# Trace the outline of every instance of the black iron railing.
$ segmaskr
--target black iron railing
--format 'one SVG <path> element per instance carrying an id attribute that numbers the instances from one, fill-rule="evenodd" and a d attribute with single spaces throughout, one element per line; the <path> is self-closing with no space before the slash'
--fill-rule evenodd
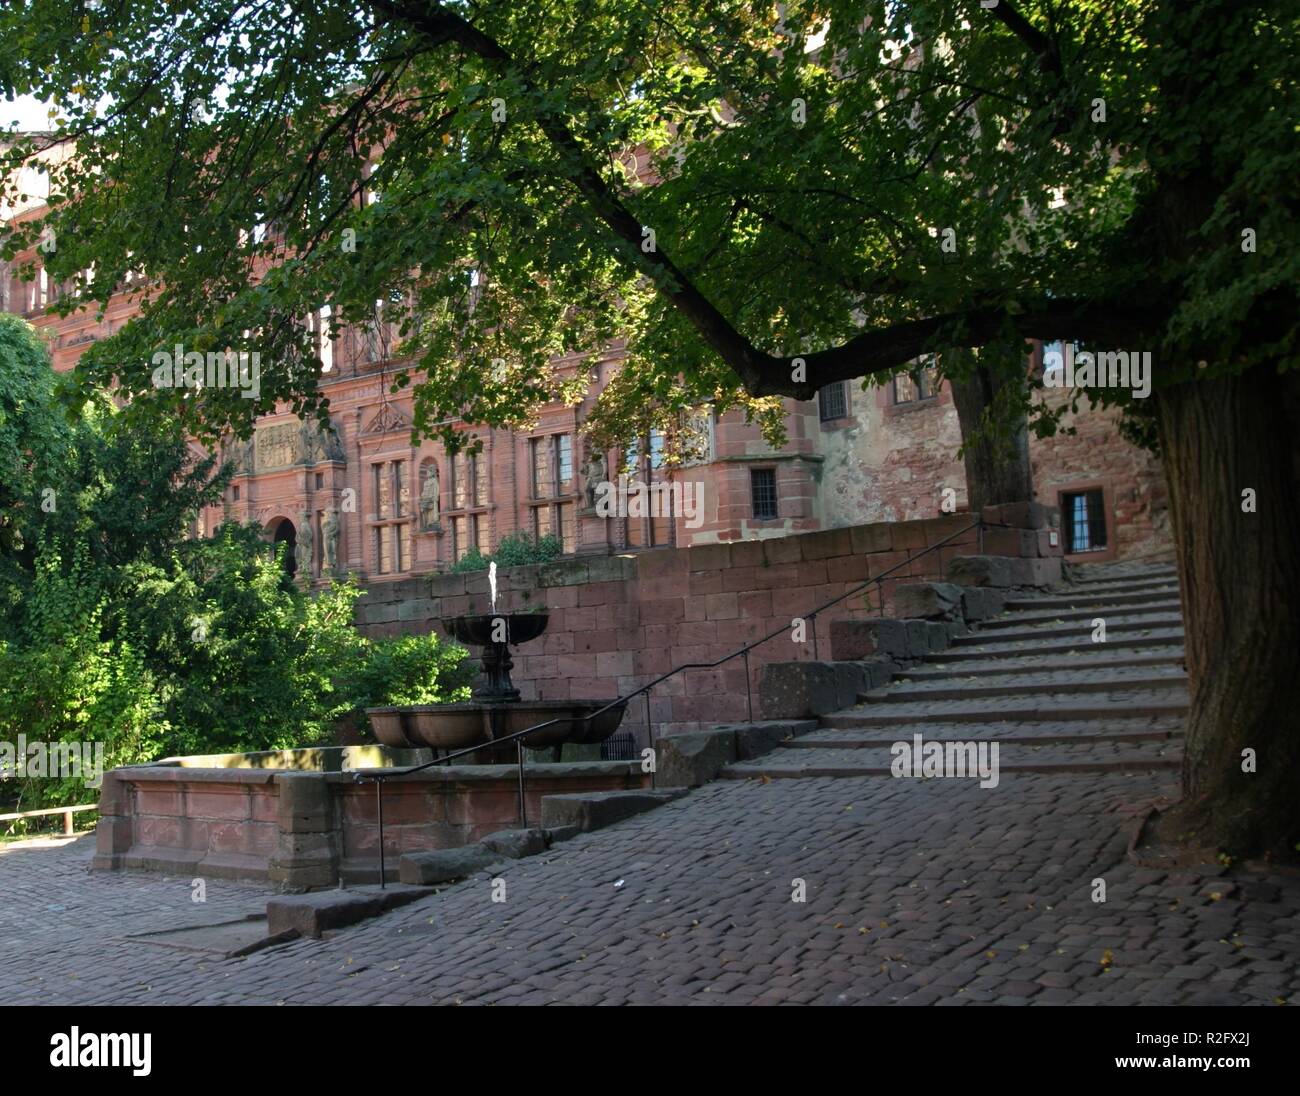
<path id="1" fill-rule="evenodd" d="M 759 646 L 791 631 L 791 625 L 783 626 L 713 661 L 681 664 L 630 693 L 619 697 L 586 716 L 557 718 L 545 721 L 486 743 L 454 751 L 423 764 L 393 771 L 359 772 L 353 777 L 357 782 L 374 781 L 376 786 L 376 811 L 379 830 L 380 884 L 384 887 L 386 870 L 382 792 L 385 780 L 408 775 L 514 740 L 517 750 L 520 827 L 527 828 L 524 740 L 530 734 L 564 724 L 587 723 L 613 708 L 627 705 L 638 696 L 645 696 L 647 742 L 653 752 L 654 741 L 649 693 L 654 687 L 684 671 L 713 669 L 739 657 L 744 661 L 748 722 L 753 722 L 752 683 L 748 653 Z M 889 579 L 899 570 L 974 530 L 979 529 L 979 552 L 983 552 L 983 529 L 988 524 L 978 517 L 973 522 L 843 593 L 819 605 L 801 618 L 808 623 L 812 636 L 813 660 L 819 658 L 816 625 L 817 617 L 827 610 L 875 585 L 879 593 L 878 610 L 883 617 L 884 601 L 883 582 Z M 650 769 L 653 787 L 655 768 L 653 762 Z"/>

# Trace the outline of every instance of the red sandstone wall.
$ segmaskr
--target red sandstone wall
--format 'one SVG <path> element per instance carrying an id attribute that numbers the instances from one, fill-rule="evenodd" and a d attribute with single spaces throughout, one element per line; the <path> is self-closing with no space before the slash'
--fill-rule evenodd
<path id="1" fill-rule="evenodd" d="M 542 608 L 551 614 L 546 634 L 516 650 L 513 678 L 526 699 L 611 698 L 631 691 L 682 663 L 711 661 L 774 630 L 782 632 L 750 654 L 750 678 L 756 699 L 761 668 L 766 662 L 815 657 L 811 624 L 804 643 L 793 642 L 790 623 L 820 604 L 905 561 L 909 555 L 971 525 L 971 515 L 959 514 L 930 520 L 865 526 L 775 538 L 571 561 L 499 572 L 500 611 Z M 441 617 L 489 611 L 487 574 L 481 572 L 371 587 L 358 608 L 358 627 L 371 635 L 429 631 Z M 685 672 L 654 688 L 650 714 L 658 734 L 684 731 L 747 717 L 744 664 L 739 658 L 716 668 Z M 942 548 L 909 564 L 885 584 L 887 613 L 896 581 L 939 577 L 950 559 L 978 551 L 977 533 L 971 529 Z M 876 614 L 880 609 L 874 596 L 868 609 L 863 595 L 855 595 L 816 620 L 817 654 L 828 659 L 830 620 Z M 644 737 L 645 701 L 637 700 L 625 720 Z M 1037 548 L 1036 540 L 1024 547 L 1017 536 L 1005 545 L 1012 555 Z"/>
<path id="2" fill-rule="evenodd" d="M 1132 559 L 1168 553 L 1172 550 L 1168 496 L 1159 459 L 1125 441 L 1118 433 L 1119 410 L 1086 409 L 1086 400 L 1077 416 L 1066 412 L 1061 427 L 1075 427 L 1076 434 L 1031 440 L 1031 460 L 1038 501 L 1057 507 L 1061 491 L 1100 487 L 1104 490 L 1110 539 L 1107 552 L 1079 555 L 1079 560 Z M 1065 402 L 1066 394 L 1058 390 L 1047 393 L 1054 404 Z"/>

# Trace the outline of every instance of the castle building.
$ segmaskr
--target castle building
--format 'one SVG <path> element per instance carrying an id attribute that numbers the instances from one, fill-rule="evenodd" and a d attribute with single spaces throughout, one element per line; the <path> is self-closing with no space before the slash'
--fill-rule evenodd
<path id="1" fill-rule="evenodd" d="M 957 409 L 931 363 L 879 385 L 836 382 L 807 402 L 785 400 L 788 442 L 776 450 L 736 411 L 697 424 L 706 440 L 697 461 L 668 468 L 660 435 L 629 439 L 619 450 L 595 451 L 581 430 L 597 394 L 620 364 L 617 345 L 594 362 L 558 361 L 558 369 L 589 369 L 594 381 L 581 404 L 545 406 L 528 434 L 480 427 L 481 451 L 450 456 L 439 441 L 411 442 L 411 389 L 389 391 L 397 368 L 382 331 L 351 329 L 321 342 L 320 355 L 333 430 L 322 433 L 285 410 L 261 417 L 249 442 L 226 447 L 238 470 L 221 505 L 202 512 L 195 531 L 209 535 L 224 521 L 256 522 L 270 540 L 289 543 L 288 566 L 313 582 L 345 570 L 372 584 L 445 570 L 473 549 L 489 555 L 504 537 L 517 533 L 558 537 L 565 555 L 604 555 L 763 538 L 877 522 L 923 518 L 968 508 Z M 1119 437 L 1115 411 L 1086 410 L 1063 421 L 1076 431 L 1029 443 L 1036 498 L 1061 510 L 1059 536 L 1067 560 L 1137 559 L 1167 550 L 1169 533 L 1165 488 L 1159 462 Z M 60 291 L 40 266 L 39 249 L 0 268 L 0 309 L 23 315 L 47 338 L 55 370 L 69 371 L 85 348 L 127 324 L 134 308 L 126 291 L 116 294 L 99 320 L 89 309 L 61 317 L 50 310 Z M 38 217 L 43 207 L 38 193 L 24 208 L 0 210 L 0 217 Z M 35 276 L 22 279 L 18 267 L 35 258 Z"/>

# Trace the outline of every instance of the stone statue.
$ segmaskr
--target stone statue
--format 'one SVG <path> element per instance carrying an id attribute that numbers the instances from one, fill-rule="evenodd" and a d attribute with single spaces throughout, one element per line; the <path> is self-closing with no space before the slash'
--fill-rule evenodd
<path id="1" fill-rule="evenodd" d="M 324 440 L 324 455 L 327 460 L 346 463 L 346 456 L 342 439 L 338 430 L 332 426 L 326 433 Z"/>
<path id="2" fill-rule="evenodd" d="M 596 505 L 598 484 L 606 481 L 608 476 L 605 454 L 600 451 L 595 451 L 589 454 L 587 463 L 584 471 L 586 500 L 588 508 L 594 509 Z"/>
<path id="3" fill-rule="evenodd" d="M 337 512 L 334 508 L 326 509 L 322 524 L 323 556 L 323 571 L 333 574 L 337 571 L 338 563 L 338 550 L 340 527 Z"/>
<path id="4" fill-rule="evenodd" d="M 440 516 L 440 487 L 438 471 L 436 464 L 430 464 L 427 470 L 419 501 L 423 530 L 437 529 Z"/>
<path id="5" fill-rule="evenodd" d="M 300 511 L 295 553 L 298 575 L 309 580 L 312 576 L 314 537 L 312 525 L 312 515 L 307 511 Z"/>

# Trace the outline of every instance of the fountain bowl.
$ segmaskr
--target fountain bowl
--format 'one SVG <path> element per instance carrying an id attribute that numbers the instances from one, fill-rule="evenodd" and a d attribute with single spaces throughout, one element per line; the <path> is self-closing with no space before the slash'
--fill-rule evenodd
<path id="1" fill-rule="evenodd" d="M 525 736 L 524 745 L 535 750 L 565 743 L 597 744 L 613 735 L 623 720 L 626 704 L 616 705 L 588 722 L 579 722 L 610 703 L 604 700 L 539 700 L 491 704 L 476 702 L 436 705 L 370 708 L 366 710 L 375 736 L 383 745 L 404 748 L 430 748 L 446 751 L 489 745 L 494 741 L 537 724 L 557 719 L 570 720 Z"/>
<path id="2" fill-rule="evenodd" d="M 478 647 L 488 647 L 492 645 L 497 621 L 505 621 L 506 643 L 516 645 L 528 642 L 538 637 L 545 631 L 549 618 L 547 613 L 491 613 L 443 618 L 441 622 L 447 634 L 462 643 Z"/>

